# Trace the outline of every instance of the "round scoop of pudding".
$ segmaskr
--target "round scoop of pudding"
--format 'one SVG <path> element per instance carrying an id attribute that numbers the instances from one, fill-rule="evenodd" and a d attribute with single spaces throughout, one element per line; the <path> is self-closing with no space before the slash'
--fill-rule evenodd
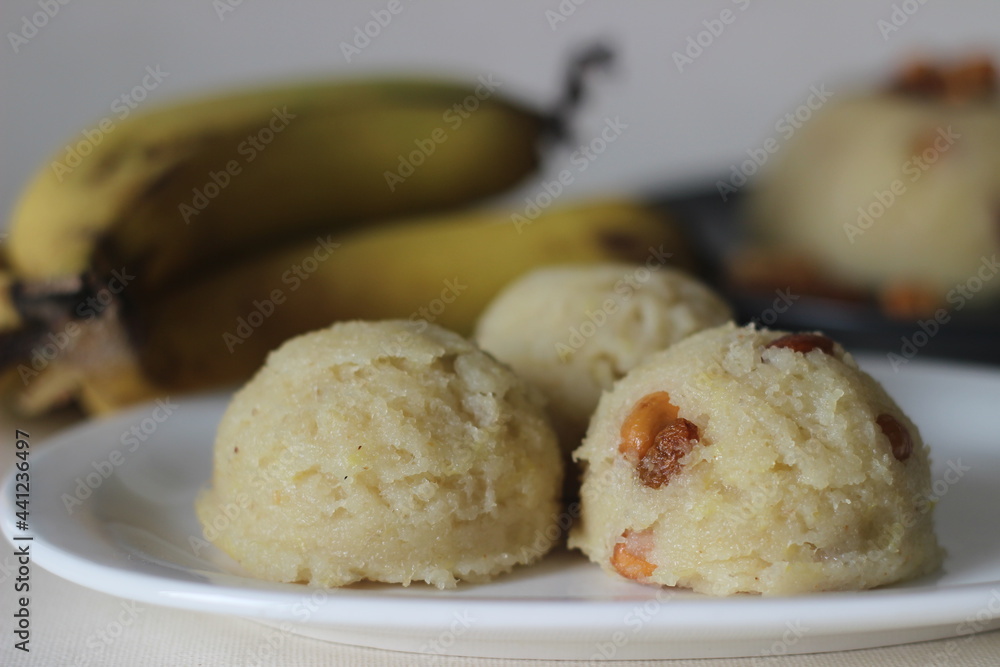
<path id="1" fill-rule="evenodd" d="M 929 573 L 939 566 L 942 556 L 932 528 L 928 452 L 915 426 L 879 385 L 838 344 L 819 334 L 792 334 L 728 325 L 701 332 L 646 360 L 603 396 L 583 445 L 573 455 L 585 464 L 581 518 L 569 541 L 609 573 L 645 583 L 684 587 L 708 594 L 759 593 L 773 595 L 872 588 Z"/>
<path id="2" fill-rule="evenodd" d="M 892 313 L 899 307 L 892 305 L 904 294 L 923 294 L 931 313 L 937 305 L 993 307 L 1000 292 L 997 258 L 1000 247 L 1000 96 L 995 72 L 990 64 L 974 60 L 951 69 L 916 67 L 905 71 L 890 90 L 832 98 L 784 144 L 754 184 L 749 209 L 749 221 L 774 253 L 775 283 L 787 286 L 794 269 L 780 266 L 793 257 L 842 287 L 879 292 Z"/>
<path id="3" fill-rule="evenodd" d="M 657 265 L 652 271 L 645 265 L 599 264 L 584 266 L 562 266 L 536 270 L 509 285 L 489 306 L 478 321 L 475 339 L 485 350 L 512 367 L 515 371 L 542 391 L 567 458 L 583 437 L 602 393 L 651 352 L 659 351 L 697 331 L 726 322 L 733 316 L 729 307 L 714 291 L 684 272 Z"/>
<path id="4" fill-rule="evenodd" d="M 563 471 L 556 437 L 536 395 L 508 370 L 461 336 L 425 322 L 358 322 L 342 323 L 289 340 L 270 355 L 264 367 L 233 398 L 220 423 L 215 444 L 212 486 L 197 501 L 197 511 L 207 537 L 255 576 L 269 580 L 337 587 L 361 580 L 404 583 L 421 580 L 441 588 L 454 587 L 459 580 L 481 581 L 542 556 L 553 543 Z"/>

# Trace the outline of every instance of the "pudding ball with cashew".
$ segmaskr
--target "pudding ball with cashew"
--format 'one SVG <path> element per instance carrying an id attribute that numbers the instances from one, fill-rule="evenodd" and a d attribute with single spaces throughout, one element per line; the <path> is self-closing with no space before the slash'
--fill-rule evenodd
<path id="1" fill-rule="evenodd" d="M 917 62 L 901 71 L 886 89 L 857 95 L 836 94 L 782 146 L 754 183 L 748 203 L 748 222 L 772 253 L 771 270 L 777 271 L 779 284 L 787 285 L 789 271 L 815 271 L 820 279 L 843 288 L 879 291 L 889 312 L 904 316 L 926 312 L 960 297 L 974 307 L 995 306 L 1000 295 L 1000 280 L 984 280 L 984 276 L 995 276 L 1000 238 L 1000 80 L 991 61 L 975 57 L 953 63 Z M 778 268 L 789 257 L 803 258 L 806 263 Z M 974 288 L 977 299 L 967 298 Z"/>
<path id="2" fill-rule="evenodd" d="M 584 464 L 581 517 L 569 542 L 612 575 L 650 584 L 683 587 L 714 596 L 744 593 L 787 595 L 820 591 L 867 589 L 927 574 L 939 567 L 943 555 L 933 532 L 928 451 L 917 429 L 885 391 L 838 343 L 818 333 L 790 333 L 729 324 L 698 333 L 644 361 L 602 397 L 584 443 L 573 455 Z"/>

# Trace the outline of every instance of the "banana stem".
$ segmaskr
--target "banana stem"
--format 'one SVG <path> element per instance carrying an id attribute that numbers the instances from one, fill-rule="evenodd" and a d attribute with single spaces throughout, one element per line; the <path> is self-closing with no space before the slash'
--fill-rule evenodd
<path id="1" fill-rule="evenodd" d="M 9 299 L 24 322 L 36 322 L 52 327 L 63 326 L 67 321 L 81 318 L 80 310 L 81 304 L 93 303 L 99 289 L 95 275 L 88 273 L 53 280 L 37 281 L 16 281 L 10 284 Z"/>
<path id="2" fill-rule="evenodd" d="M 607 67 L 614 61 L 614 52 L 605 44 L 597 43 L 585 48 L 571 60 L 566 73 L 566 81 L 562 96 L 557 102 L 547 117 L 552 135 L 559 141 L 569 141 L 572 137 L 572 133 L 569 128 L 569 118 L 585 97 L 586 87 L 586 81 L 590 71 L 597 67 Z"/>
<path id="3" fill-rule="evenodd" d="M 20 322 L 18 327 L 0 332 L 0 370 L 24 361 L 32 355 L 38 345 L 48 342 L 47 336 L 65 329 L 69 322 L 92 318 L 102 313 L 118 297 L 102 300 L 95 298 L 99 289 L 99 282 L 94 274 L 85 274 L 44 281 L 15 281 L 10 283 L 5 296 L 16 311 Z"/>

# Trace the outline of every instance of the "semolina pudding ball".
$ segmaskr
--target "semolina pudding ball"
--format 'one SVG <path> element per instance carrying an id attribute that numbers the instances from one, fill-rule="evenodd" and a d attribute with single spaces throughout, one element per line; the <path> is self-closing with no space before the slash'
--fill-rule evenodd
<path id="1" fill-rule="evenodd" d="M 574 454 L 584 465 L 581 518 L 570 537 L 570 546 L 580 549 L 609 573 L 649 584 L 684 587 L 712 595 L 747 593 L 783 595 L 820 591 L 866 589 L 930 573 L 943 559 L 932 528 L 928 452 L 917 429 L 877 382 L 861 370 L 840 345 L 820 334 L 795 334 L 727 325 L 701 332 L 644 361 L 602 398 L 584 443 Z"/>
<path id="2" fill-rule="evenodd" d="M 764 242 L 786 257 L 800 257 L 842 286 L 892 293 L 902 286 L 920 290 L 932 303 L 956 300 L 970 279 L 984 297 L 970 301 L 973 306 L 994 305 L 1000 294 L 1000 280 L 983 279 L 996 275 L 1000 236 L 1000 87 L 993 65 L 979 58 L 947 67 L 920 65 L 905 70 L 889 90 L 833 98 L 789 139 L 755 184 L 748 216 Z"/>
<path id="3" fill-rule="evenodd" d="M 480 582 L 541 557 L 552 542 L 538 537 L 553 534 L 563 473 L 558 443 L 537 396 L 506 368 L 459 335 L 425 322 L 395 321 L 369 322 L 353 321 L 291 339 L 271 353 L 262 369 L 234 396 L 220 423 L 215 444 L 212 486 L 197 501 L 198 516 L 214 543 L 255 576 L 268 580 L 338 587 L 362 580 L 403 583 L 422 581 L 446 589 L 461 580 Z M 206 529 L 225 506 L 242 508 L 217 535 Z"/>
<path id="4" fill-rule="evenodd" d="M 683 272 L 670 268 L 623 264 L 600 264 L 581 266 L 560 266 L 536 270 L 509 285 L 488 307 L 477 324 L 475 338 L 482 348 L 513 368 L 519 375 L 541 389 L 567 458 L 580 443 L 601 394 L 650 353 L 658 351 L 699 330 L 724 323 L 733 316 L 728 305 L 710 288 Z"/>

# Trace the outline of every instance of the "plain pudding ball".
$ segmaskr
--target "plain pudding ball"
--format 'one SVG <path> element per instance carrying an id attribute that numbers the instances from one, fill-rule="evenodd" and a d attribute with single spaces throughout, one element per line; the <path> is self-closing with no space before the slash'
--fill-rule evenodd
<path id="1" fill-rule="evenodd" d="M 216 434 L 212 487 L 197 501 L 198 516 L 213 542 L 255 576 L 274 581 L 339 586 L 363 580 L 404 583 L 423 581 L 445 589 L 460 580 L 481 581 L 541 557 L 553 541 L 538 538 L 555 533 L 563 470 L 556 438 L 536 395 L 507 369 L 462 337 L 423 321 L 346 322 L 292 339 L 273 352 L 257 375 L 233 397 Z M 217 520 L 226 507 L 228 521 Z"/>
<path id="2" fill-rule="evenodd" d="M 686 273 L 659 265 L 651 270 L 643 265 L 603 264 L 584 266 L 562 266 L 536 270 L 511 284 L 491 303 L 478 322 L 475 337 L 479 344 L 544 393 L 549 411 L 567 456 L 579 445 L 602 392 L 653 351 L 659 351 L 697 331 L 726 322 L 732 317 L 729 307 L 714 291 Z"/>
<path id="3" fill-rule="evenodd" d="M 585 464 L 581 518 L 569 541 L 609 573 L 644 583 L 684 587 L 712 595 L 751 593 L 782 595 L 820 591 L 866 589 L 911 578 L 936 570 L 943 556 L 932 530 L 928 452 L 915 426 L 878 384 L 836 343 L 820 334 L 791 334 L 727 325 L 701 332 L 646 360 L 603 396 L 584 443 L 574 455 Z"/>

